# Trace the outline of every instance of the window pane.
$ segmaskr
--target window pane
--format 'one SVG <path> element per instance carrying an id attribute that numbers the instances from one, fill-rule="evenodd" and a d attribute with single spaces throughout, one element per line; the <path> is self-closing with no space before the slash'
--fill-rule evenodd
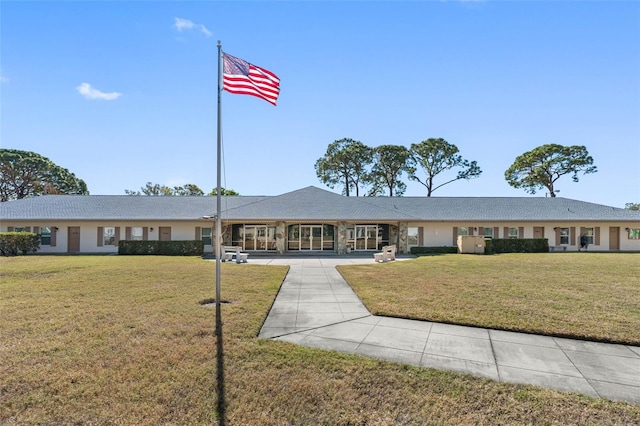
<path id="1" fill-rule="evenodd" d="M 299 225 L 289 225 L 288 230 L 288 249 L 291 250 L 299 250 L 300 246 L 299 245 Z"/>
<path id="2" fill-rule="evenodd" d="M 201 228 L 201 238 L 205 246 L 206 245 L 212 245 L 212 228 Z"/>
<path id="3" fill-rule="evenodd" d="M 419 243 L 419 234 L 418 227 L 409 227 L 407 231 L 407 244 L 410 246 L 417 246 Z"/>
<path id="4" fill-rule="evenodd" d="M 515 239 L 519 238 L 518 237 L 518 228 L 516 227 L 510 227 L 508 231 L 508 238 Z"/>
<path id="5" fill-rule="evenodd" d="M 569 244 L 569 228 L 561 228 L 560 231 L 560 244 Z"/>
<path id="6" fill-rule="evenodd" d="M 143 238 L 143 228 L 141 227 L 132 227 L 131 230 L 131 240 L 142 240 Z"/>
<path id="7" fill-rule="evenodd" d="M 493 228 L 489 228 L 486 227 L 482 228 L 482 236 L 483 234 L 485 238 L 493 238 Z"/>
<path id="8" fill-rule="evenodd" d="M 40 233 L 41 245 L 50 245 L 51 243 L 51 232 L 49 227 L 41 227 L 40 229 Z"/>
<path id="9" fill-rule="evenodd" d="M 634 229 L 628 228 L 628 239 L 640 239 L 640 229 Z"/>
<path id="10" fill-rule="evenodd" d="M 106 246 L 111 246 L 115 245 L 115 227 L 104 227 L 103 241 L 103 245 Z"/>
<path id="11" fill-rule="evenodd" d="M 458 235 L 461 236 L 465 236 L 469 235 L 467 227 L 461 226 L 463 227 L 458 227 Z"/>
<path id="12" fill-rule="evenodd" d="M 587 238 L 587 243 L 591 245 L 595 244 L 594 243 L 594 228 L 592 227 L 587 227 L 589 228 L 585 228 L 585 234 Z"/>
<path id="13" fill-rule="evenodd" d="M 266 245 L 267 245 L 266 249 L 269 250 L 275 250 L 277 249 L 276 240 L 276 227 L 274 226 L 268 226 L 267 229 Z"/>

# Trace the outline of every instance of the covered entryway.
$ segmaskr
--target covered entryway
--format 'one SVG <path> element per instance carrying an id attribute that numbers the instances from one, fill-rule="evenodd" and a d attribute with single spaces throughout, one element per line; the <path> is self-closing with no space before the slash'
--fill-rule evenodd
<path id="1" fill-rule="evenodd" d="M 67 242 L 68 240 L 67 248 L 68 253 L 75 253 L 80 252 L 80 227 L 76 226 L 69 226 L 68 231 Z"/>

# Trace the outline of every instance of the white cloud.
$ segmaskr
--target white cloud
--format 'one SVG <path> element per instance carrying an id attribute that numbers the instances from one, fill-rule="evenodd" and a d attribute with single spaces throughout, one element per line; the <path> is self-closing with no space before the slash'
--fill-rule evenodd
<path id="1" fill-rule="evenodd" d="M 83 83 L 76 87 L 76 90 L 87 99 L 115 100 L 123 94 L 116 92 L 106 93 L 99 90 L 91 87 L 90 83 Z"/>
<path id="2" fill-rule="evenodd" d="M 213 35 L 204 25 L 195 23 L 190 20 L 176 17 L 174 23 L 174 27 L 178 32 L 182 32 L 184 30 L 190 30 L 194 29 L 199 30 L 206 36 L 209 37 Z"/>

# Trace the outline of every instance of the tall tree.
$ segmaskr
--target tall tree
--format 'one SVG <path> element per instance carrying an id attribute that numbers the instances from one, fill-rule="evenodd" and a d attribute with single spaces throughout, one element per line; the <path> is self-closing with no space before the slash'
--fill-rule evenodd
<path id="1" fill-rule="evenodd" d="M 204 192 L 195 184 L 187 184 L 183 186 L 175 186 L 173 189 L 173 195 L 180 196 L 203 196 Z"/>
<path id="2" fill-rule="evenodd" d="M 145 186 L 138 191 L 134 190 L 125 190 L 125 194 L 130 195 L 162 196 L 205 196 L 204 192 L 195 184 L 187 184 L 183 186 L 178 186 L 170 187 L 163 185 L 147 182 Z M 233 196 L 240 195 L 232 189 L 221 188 L 221 195 L 226 196 Z M 217 193 L 217 188 L 214 188 L 207 196 L 215 196 Z"/>
<path id="3" fill-rule="evenodd" d="M 375 195 L 387 193 L 389 197 L 403 195 L 406 189 L 406 184 L 400 180 L 401 175 L 405 172 L 410 176 L 416 170 L 412 165 L 409 151 L 406 147 L 397 145 L 382 145 L 373 149 L 374 155 L 373 165 L 371 169 L 370 178 L 372 185 L 373 185 L 369 195 Z"/>
<path id="4" fill-rule="evenodd" d="M 424 170 L 426 176 L 423 181 L 416 175 L 415 171 L 409 175 L 410 179 L 417 181 L 426 187 L 427 191 L 427 197 L 431 197 L 433 192 L 437 189 L 445 185 L 458 180 L 467 180 L 479 177 L 482 172 L 476 161 L 468 161 L 458 154 L 459 149 L 454 145 L 441 138 L 430 138 L 419 143 L 411 145 L 411 159 Z M 434 178 L 442 173 L 454 169 L 459 169 L 455 177 L 439 184 L 434 183 Z"/>
<path id="5" fill-rule="evenodd" d="M 232 189 L 227 189 L 223 187 L 221 187 L 221 196 L 238 196 L 239 194 L 238 192 Z M 217 188 L 215 188 L 207 195 L 212 196 L 216 196 L 217 194 Z"/>
<path id="6" fill-rule="evenodd" d="M 319 180 L 332 189 L 337 185 L 343 185 L 343 194 L 349 197 L 353 188 L 357 194 L 354 195 L 359 196 L 361 186 L 369 182 L 368 166 L 372 163 L 372 149 L 361 142 L 346 138 L 335 141 L 329 145 L 324 156 L 317 160 L 315 164 L 316 174 Z"/>
<path id="7" fill-rule="evenodd" d="M 597 168 L 593 164 L 593 160 L 584 146 L 564 146 L 556 144 L 546 144 L 533 149 L 517 157 L 514 162 L 505 172 L 505 178 L 510 186 L 523 189 L 530 194 L 535 194 L 538 189 L 547 188 L 551 197 L 556 197 L 556 191 L 554 187 L 555 182 L 561 177 L 568 174 L 572 175 L 572 181 L 579 182 L 578 173 L 588 174 L 597 172 Z"/>
<path id="8" fill-rule="evenodd" d="M 640 210 L 640 203 L 626 203 L 625 205 L 625 209 L 633 210 L 636 211 Z"/>
<path id="9" fill-rule="evenodd" d="M 138 191 L 134 190 L 129 190 L 125 189 L 125 194 L 130 195 L 135 195 L 158 196 L 167 196 L 172 195 L 172 189 L 166 186 L 158 184 L 154 184 L 151 182 L 147 182 L 145 186 Z"/>
<path id="10" fill-rule="evenodd" d="M 33 152 L 10 149 L 0 149 L 0 202 L 47 194 L 78 194 L 85 195 L 89 194 L 86 183 L 68 170 L 55 164 L 49 159 Z"/>
<path id="11" fill-rule="evenodd" d="M 130 195 L 162 196 L 203 196 L 204 192 L 195 184 L 187 184 L 183 186 L 174 186 L 173 188 L 163 185 L 147 182 L 145 186 L 141 187 L 140 191 L 132 190 L 125 190 L 125 194 Z"/>

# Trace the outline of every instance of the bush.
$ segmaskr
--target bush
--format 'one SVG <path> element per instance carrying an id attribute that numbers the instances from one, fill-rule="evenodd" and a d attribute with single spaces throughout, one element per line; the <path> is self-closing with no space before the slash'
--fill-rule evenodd
<path id="1" fill-rule="evenodd" d="M 204 252 L 204 244 L 202 240 L 174 241 L 145 241 L 119 240 L 118 254 L 123 255 L 157 255 L 180 256 L 202 256 Z"/>
<path id="2" fill-rule="evenodd" d="M 25 255 L 30 252 L 37 252 L 40 247 L 40 235 L 29 232 L 0 232 L 0 254 L 3 256 L 15 256 L 21 253 Z"/>
<path id="3" fill-rule="evenodd" d="M 496 253 L 545 253 L 549 251 L 548 239 L 545 238 L 541 239 L 491 239 L 490 249 L 486 249 L 485 253 L 491 254 Z"/>
<path id="4" fill-rule="evenodd" d="M 493 239 L 491 238 L 486 238 L 484 239 L 485 243 L 485 249 L 484 253 L 485 255 L 494 253 L 493 248 L 493 242 L 492 244 Z"/>
<path id="5" fill-rule="evenodd" d="M 436 254 L 440 254 L 457 253 L 457 247 L 445 246 L 427 247 L 419 246 L 415 246 L 410 248 L 411 254 L 415 255 Z"/>

